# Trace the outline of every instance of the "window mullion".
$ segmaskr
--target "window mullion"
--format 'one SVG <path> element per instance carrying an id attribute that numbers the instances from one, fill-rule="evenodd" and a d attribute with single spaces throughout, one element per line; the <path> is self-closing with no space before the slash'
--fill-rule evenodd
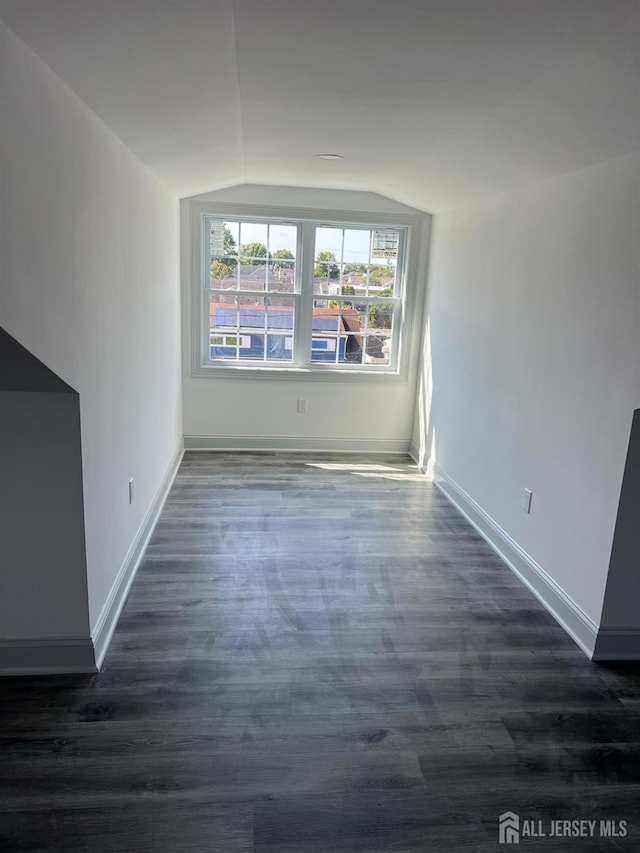
<path id="1" fill-rule="evenodd" d="M 404 311 L 402 303 L 399 299 L 394 307 L 393 315 L 392 342 L 392 357 L 389 365 L 395 369 L 397 367 L 400 355 L 401 335 Z"/>
<path id="2" fill-rule="evenodd" d="M 397 370 L 400 358 L 400 350 L 402 343 L 405 314 L 405 304 L 407 288 L 407 257 L 406 246 L 407 232 L 403 228 L 399 232 L 397 259 L 401 259 L 401 266 L 396 265 L 394 280 L 393 293 L 395 300 L 393 311 L 391 342 L 391 355 L 388 366 Z"/>
<path id="3" fill-rule="evenodd" d="M 240 360 L 240 346 L 241 324 L 241 306 L 240 297 L 236 295 L 236 347 L 235 345 L 236 353 L 235 360 L 238 361 Z"/>
<path id="4" fill-rule="evenodd" d="M 269 296 L 265 294 L 264 301 L 264 305 L 263 328 L 264 332 L 263 351 L 263 362 L 266 363 L 268 358 L 268 339 L 269 317 Z M 268 263 L 266 274 L 268 277 Z"/>
<path id="5" fill-rule="evenodd" d="M 312 223 L 303 222 L 299 231 L 298 250 L 297 286 L 300 294 L 295 321 L 294 350 L 294 363 L 301 367 L 308 367 L 311 362 L 311 347 L 313 316 L 313 278 L 315 239 L 315 228 Z"/>
<path id="6" fill-rule="evenodd" d="M 211 354 L 211 331 L 210 327 L 211 299 L 211 291 L 206 290 L 203 292 L 202 315 L 202 341 L 204 345 L 202 348 L 203 363 L 209 364 L 212 363 Z"/>
<path id="7" fill-rule="evenodd" d="M 201 355 L 205 364 L 211 363 L 211 344 L 210 315 L 211 311 L 210 280 L 211 251 L 210 240 L 211 217 L 206 216 L 201 219 L 204 237 L 200 249 L 200 261 L 202 265 L 201 278 L 204 287 L 202 305 L 202 311 L 201 324 L 202 338 Z"/>

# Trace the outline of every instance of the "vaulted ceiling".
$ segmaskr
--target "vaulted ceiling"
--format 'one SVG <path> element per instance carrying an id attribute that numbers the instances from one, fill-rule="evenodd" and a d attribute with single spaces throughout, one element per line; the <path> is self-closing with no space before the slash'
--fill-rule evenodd
<path id="1" fill-rule="evenodd" d="M 184 196 L 243 182 L 371 190 L 425 210 L 438 210 L 640 150 L 640 0 L 0 0 L 3 19 L 177 195 Z M 344 160 L 329 162 L 316 159 L 316 153 L 342 153 Z"/>

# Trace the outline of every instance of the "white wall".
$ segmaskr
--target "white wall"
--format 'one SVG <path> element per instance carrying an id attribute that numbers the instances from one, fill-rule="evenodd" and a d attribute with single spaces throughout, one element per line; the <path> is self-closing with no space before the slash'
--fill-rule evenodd
<path id="1" fill-rule="evenodd" d="M 404 379 L 386 376 L 379 380 L 351 378 L 345 380 L 251 377 L 195 377 L 191 375 L 191 289 L 189 200 L 183 200 L 182 209 L 183 402 L 184 428 L 187 445 L 254 447 L 276 446 L 286 448 L 376 450 L 407 450 L 411 434 L 418 364 L 417 347 L 420 335 L 419 323 L 413 322 L 413 351 L 407 352 L 407 370 Z M 367 213 L 419 215 L 422 230 L 422 255 L 426 254 L 430 217 L 398 203 L 371 193 L 245 185 L 196 197 L 197 201 L 206 201 L 272 205 L 294 209 L 307 208 L 330 211 L 349 210 Z M 424 293 L 424 268 L 417 271 L 418 311 L 421 316 Z M 308 400 L 308 414 L 297 413 L 297 401 L 300 397 Z"/>
<path id="2" fill-rule="evenodd" d="M 2 96 L 1 113 L 4 172 L 1 257 L 0 324 L 80 394 L 90 624 L 94 629 L 128 551 L 181 440 L 179 314 L 179 204 L 103 124 L 12 32 L 0 23 Z M 128 506 L 128 478 L 135 477 L 135 502 Z"/>
<path id="3" fill-rule="evenodd" d="M 633 411 L 640 403 L 640 157 L 636 154 L 597 165 L 482 204 L 438 214 L 434 223 L 421 396 L 413 441 L 499 525 L 562 589 L 591 621 L 599 623 Z M 520 507 L 523 488 L 533 489 L 532 514 L 526 515 Z"/>

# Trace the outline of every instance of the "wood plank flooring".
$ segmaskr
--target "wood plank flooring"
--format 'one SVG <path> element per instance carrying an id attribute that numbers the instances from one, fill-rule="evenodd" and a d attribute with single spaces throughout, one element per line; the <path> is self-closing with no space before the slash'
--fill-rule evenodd
<path id="1" fill-rule="evenodd" d="M 627 838 L 521 838 L 522 849 L 533 851 L 640 851 L 640 666 L 591 664 L 466 522 L 406 458 L 187 453 L 130 594 L 102 673 L 92 677 L 18 678 L 0 680 L 0 851 L 61 853 L 407 853 L 498 850 L 498 816 L 509 809 L 527 820 L 627 820 Z"/>

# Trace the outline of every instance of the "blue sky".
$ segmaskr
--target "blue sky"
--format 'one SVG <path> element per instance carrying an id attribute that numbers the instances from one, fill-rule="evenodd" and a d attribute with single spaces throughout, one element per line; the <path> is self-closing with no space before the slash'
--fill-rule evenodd
<path id="1" fill-rule="evenodd" d="M 320 251 L 332 251 L 338 260 L 342 257 L 344 262 L 366 264 L 370 262 L 377 265 L 386 264 L 386 259 L 370 258 L 370 231 L 361 229 L 344 229 L 344 255 L 342 243 L 343 230 L 339 228 L 319 227 L 316 231 L 316 254 Z M 226 222 L 225 225 L 233 235 L 237 245 L 253 242 L 268 243 L 270 252 L 285 248 L 296 255 L 296 227 L 291 225 L 271 224 L 267 233 L 267 224 L 243 223 L 240 227 L 237 222 Z M 390 261 L 395 266 L 395 260 Z"/>

